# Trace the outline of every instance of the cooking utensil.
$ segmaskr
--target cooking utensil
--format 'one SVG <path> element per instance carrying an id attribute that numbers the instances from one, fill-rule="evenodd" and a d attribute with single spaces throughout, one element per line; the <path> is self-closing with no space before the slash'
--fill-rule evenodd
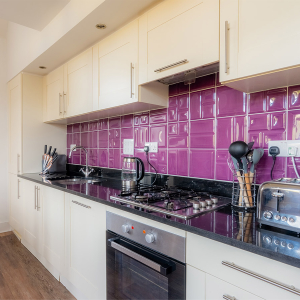
<path id="1" fill-rule="evenodd" d="M 264 150 L 261 148 L 256 148 L 258 149 L 253 149 L 252 151 L 248 153 L 247 157 L 248 161 L 252 162 L 250 169 L 249 176 L 250 180 L 250 184 L 252 184 L 254 175 L 255 167 L 260 160 L 261 158 L 264 154 Z"/>
<path id="2" fill-rule="evenodd" d="M 253 204 L 251 189 L 251 186 L 249 177 L 247 161 L 247 159 L 245 156 L 241 158 L 243 166 L 244 175 L 246 188 L 246 191 L 249 201 L 251 207 Z"/>
<path id="3" fill-rule="evenodd" d="M 244 156 L 249 152 L 249 148 L 247 144 L 245 142 L 241 141 L 235 141 L 237 142 L 233 142 L 229 147 L 229 151 L 230 155 L 234 157 L 238 161 L 239 165 L 239 169 L 243 169 L 243 165 L 241 159 Z"/>

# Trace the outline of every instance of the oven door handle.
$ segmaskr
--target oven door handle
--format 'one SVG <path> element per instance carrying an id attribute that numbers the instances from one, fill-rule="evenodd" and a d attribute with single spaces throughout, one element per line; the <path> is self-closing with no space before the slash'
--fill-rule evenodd
<path id="1" fill-rule="evenodd" d="M 118 238 L 113 238 L 108 240 L 108 245 L 109 245 L 116 250 L 143 264 L 160 273 L 165 276 L 170 273 L 172 272 L 173 268 L 170 264 L 166 267 L 162 266 L 162 265 L 151 260 L 131 250 L 116 242 L 115 241 L 120 239 Z"/>

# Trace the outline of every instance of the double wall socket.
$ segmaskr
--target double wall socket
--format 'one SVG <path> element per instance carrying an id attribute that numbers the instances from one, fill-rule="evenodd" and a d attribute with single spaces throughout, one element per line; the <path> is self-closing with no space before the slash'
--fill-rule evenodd
<path id="1" fill-rule="evenodd" d="M 157 153 L 158 151 L 158 143 L 156 142 L 149 142 L 145 143 L 146 144 L 144 145 L 149 147 L 149 153 Z"/>
<path id="2" fill-rule="evenodd" d="M 269 141 L 268 146 L 268 150 L 271 146 L 275 146 L 279 147 L 280 151 L 280 154 L 277 156 L 280 157 L 292 157 L 292 156 L 296 157 L 300 157 L 300 140 L 290 140 L 284 141 L 286 140 L 282 140 L 280 141 Z M 271 155 L 269 154 L 268 154 L 269 156 Z"/>

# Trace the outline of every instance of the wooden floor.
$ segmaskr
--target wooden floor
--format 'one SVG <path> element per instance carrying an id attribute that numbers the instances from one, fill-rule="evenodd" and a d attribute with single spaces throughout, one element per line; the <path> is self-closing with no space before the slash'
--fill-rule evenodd
<path id="1" fill-rule="evenodd" d="M 12 232 L 0 234 L 0 300 L 21 299 L 46 299 L 50 300 L 55 299 L 75 299 L 73 295 L 59 282 L 55 279 L 37 259 L 25 248 Z"/>

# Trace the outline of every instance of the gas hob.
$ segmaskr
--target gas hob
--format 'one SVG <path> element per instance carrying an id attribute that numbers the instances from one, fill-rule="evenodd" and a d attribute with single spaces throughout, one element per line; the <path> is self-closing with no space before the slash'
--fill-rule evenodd
<path id="1" fill-rule="evenodd" d="M 197 192 L 193 190 L 183 189 L 177 187 L 141 186 L 136 191 L 130 192 L 123 192 L 117 196 L 110 196 L 111 200 L 118 202 L 124 205 L 131 205 L 136 208 L 140 208 L 149 212 L 155 212 L 165 214 L 165 215 L 187 220 L 208 212 L 213 211 L 230 204 L 232 200 L 229 198 L 218 196 L 203 192 Z"/>

